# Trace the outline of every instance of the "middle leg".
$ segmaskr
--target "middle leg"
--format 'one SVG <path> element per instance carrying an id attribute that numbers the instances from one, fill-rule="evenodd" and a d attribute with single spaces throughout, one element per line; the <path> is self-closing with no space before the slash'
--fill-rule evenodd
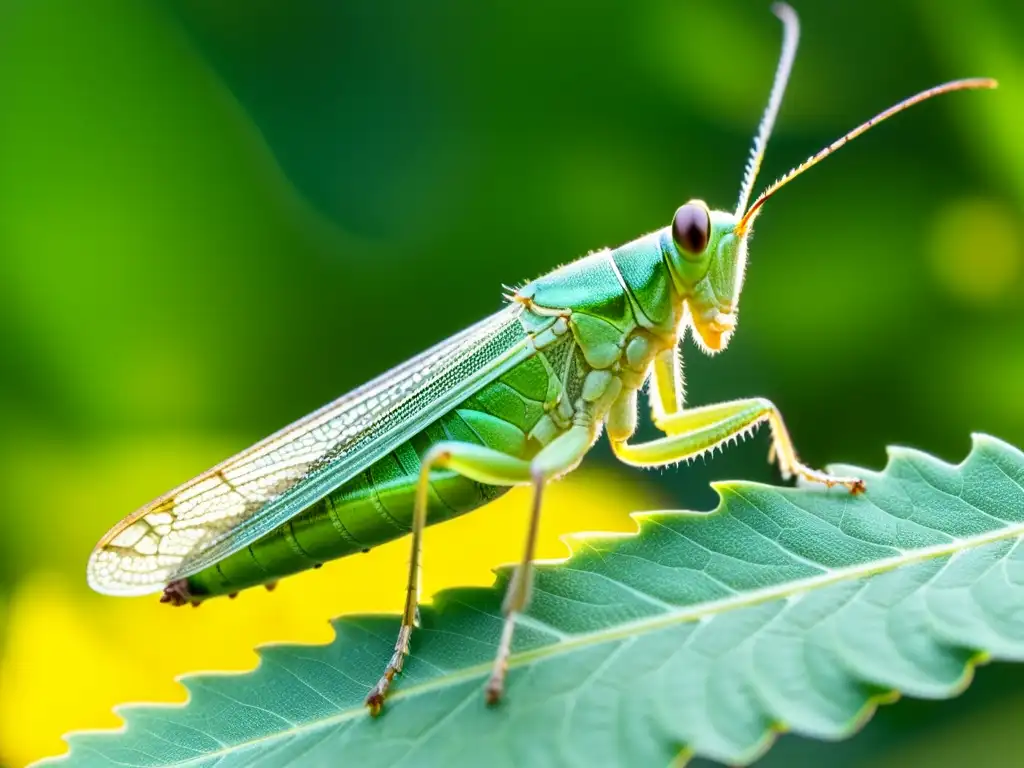
<path id="1" fill-rule="evenodd" d="M 485 690 L 487 704 L 494 704 L 499 701 L 503 693 L 516 618 L 528 607 L 532 593 L 533 567 L 542 502 L 543 489 L 547 482 L 568 472 L 580 462 L 594 440 L 594 428 L 586 425 L 574 425 L 542 449 L 530 463 L 530 471 L 533 488 L 533 500 L 523 554 L 509 584 L 503 604 L 504 624 L 491 674 Z"/>
<path id="2" fill-rule="evenodd" d="M 426 526 L 431 470 L 447 468 L 476 481 L 492 485 L 513 485 L 531 482 L 530 462 L 476 444 L 453 442 L 443 442 L 432 446 L 423 458 L 417 483 L 413 514 L 411 550 L 405 600 L 400 627 L 393 653 L 382 676 L 366 697 L 365 702 L 373 715 L 379 714 L 389 688 L 395 675 L 401 672 L 409 648 L 411 636 L 417 620 L 420 586 L 422 535 Z"/>

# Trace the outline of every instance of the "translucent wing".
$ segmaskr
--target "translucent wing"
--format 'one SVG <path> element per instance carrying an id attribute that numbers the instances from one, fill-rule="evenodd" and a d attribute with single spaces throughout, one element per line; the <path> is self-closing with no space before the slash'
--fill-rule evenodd
<path id="1" fill-rule="evenodd" d="M 520 319 L 521 305 L 511 305 L 291 425 L 148 504 L 120 522 L 103 537 L 92 554 L 87 568 L 90 587 L 106 594 L 135 595 L 158 591 L 171 580 L 191 575 L 250 544 L 337 487 L 533 352 Z"/>

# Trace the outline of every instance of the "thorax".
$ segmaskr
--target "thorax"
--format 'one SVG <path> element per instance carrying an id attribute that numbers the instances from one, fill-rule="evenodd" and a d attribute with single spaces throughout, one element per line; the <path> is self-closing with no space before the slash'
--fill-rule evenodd
<path id="1" fill-rule="evenodd" d="M 542 446 L 575 423 L 601 423 L 617 397 L 642 387 L 656 354 L 676 344 L 683 305 L 673 286 L 657 240 L 658 232 L 616 249 L 597 252 L 562 267 L 520 288 L 513 298 L 524 306 L 522 321 L 550 372 L 553 396 L 545 403 L 544 414 L 530 435 Z"/>

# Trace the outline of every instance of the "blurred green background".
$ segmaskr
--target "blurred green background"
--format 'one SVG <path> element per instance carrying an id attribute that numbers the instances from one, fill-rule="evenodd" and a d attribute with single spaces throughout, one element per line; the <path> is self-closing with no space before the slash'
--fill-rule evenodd
<path id="1" fill-rule="evenodd" d="M 219 658 L 197 646 L 227 643 L 230 628 L 178 637 L 173 622 L 130 636 L 142 608 L 109 613 L 112 600 L 87 593 L 83 567 L 92 544 L 114 521 L 151 497 L 499 307 L 503 284 L 518 284 L 594 248 L 619 244 L 667 223 L 676 207 L 693 196 L 730 210 L 775 66 L 781 31 L 766 2 L 743 0 L 550 0 L 546 2 L 242 0 L 169 4 L 131 0 L 9 0 L 0 11 L 0 654 L 0 765 L 15 765 L 61 750 L 61 731 L 117 723 L 96 718 L 93 691 L 147 667 L 171 684 L 158 660 L 188 647 L 193 667 L 214 666 Z M 688 345 L 685 354 L 690 402 L 763 394 L 780 405 L 806 461 L 884 464 L 886 443 L 908 444 L 958 462 L 976 430 L 1024 445 L 1024 140 L 1024 6 L 1016 0 L 847 0 L 799 3 L 803 43 L 759 187 L 857 123 L 902 97 L 943 80 L 981 74 L 1001 79 L 1000 91 L 952 95 L 916 108 L 861 139 L 777 195 L 757 223 L 737 336 L 726 353 L 710 360 Z M 882 711 L 862 734 L 839 746 L 785 737 L 762 765 L 899 765 L 916 758 L 937 766 L 1014 764 L 1024 710 L 1024 671 L 983 667 L 970 691 L 955 702 L 905 702 Z M 713 507 L 709 479 L 735 477 L 774 481 L 764 435 L 704 464 L 647 474 L 615 468 L 604 445 L 587 460 L 639 509 L 657 498 L 678 507 Z M 250 603 L 268 626 L 259 639 L 292 639 L 270 621 L 285 603 Z M 336 610 L 327 593 L 317 623 Z M 65 676 L 81 687 L 69 705 Z"/>

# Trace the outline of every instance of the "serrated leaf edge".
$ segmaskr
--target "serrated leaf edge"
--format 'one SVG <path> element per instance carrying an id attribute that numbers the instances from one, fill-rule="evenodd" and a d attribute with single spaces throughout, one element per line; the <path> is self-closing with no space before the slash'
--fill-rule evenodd
<path id="1" fill-rule="evenodd" d="M 838 582 L 870 576 L 912 563 L 945 556 L 955 556 L 958 552 L 1004 539 L 1024 536 L 1024 522 L 965 538 L 955 538 L 940 545 L 919 549 L 883 560 L 835 569 L 807 578 L 616 625 L 611 629 L 576 635 L 556 644 L 514 653 L 509 658 L 510 669 L 589 645 L 660 629 L 674 624 L 705 620 L 720 613 L 794 595 Z M 586 545 L 594 541 L 607 541 L 639 535 L 641 526 L 655 516 L 709 517 L 722 513 L 727 495 L 764 488 L 778 490 L 777 486 L 747 481 L 719 481 L 710 483 L 719 495 L 719 503 L 709 512 L 686 510 L 655 510 L 630 513 L 638 528 L 632 532 L 570 533 L 560 538 L 571 550 L 566 557 L 537 561 L 537 566 L 555 566 L 569 561 L 577 549 L 571 545 Z M 362 705 L 343 709 L 336 714 L 213 751 L 172 765 L 182 767 L 213 760 L 241 749 L 369 715 Z M 1024 464 L 1024 454 L 1014 446 L 985 433 L 971 433 L 971 451 L 955 466 L 923 451 L 898 445 L 887 446 L 887 465 L 877 474 L 886 474 L 900 459 L 919 458 L 960 469 L 981 447 L 1012 453 Z M 388 696 L 393 702 L 488 674 L 492 665 L 487 661 L 420 683 L 404 684 Z M 264 651 L 280 647 L 302 647 L 297 643 L 285 641 L 260 645 L 254 649 L 259 659 L 257 666 L 245 671 L 196 671 L 174 677 L 191 694 L 189 683 L 196 679 L 248 675 L 260 668 L 265 660 Z M 880 705 L 894 703 L 902 697 L 897 689 L 888 689 L 869 697 L 862 709 L 852 718 L 839 736 L 846 736 L 865 725 Z M 746 765 L 763 755 L 788 728 L 784 722 L 773 723 L 763 739 L 745 755 L 739 764 Z M 980 648 L 967 662 L 962 677 L 950 691 L 952 696 L 968 688 L 978 665 L 986 663 L 990 654 Z M 186 708 L 192 696 L 183 703 L 140 702 L 117 705 L 112 710 L 123 719 L 130 711 Z M 74 736 L 127 733 L 128 722 L 115 729 L 86 729 L 69 732 L 62 737 L 68 745 Z M 493 570 L 498 575 L 492 586 L 478 588 L 494 590 L 501 585 L 515 565 L 503 565 Z M 70 752 L 33 763 L 35 767 L 60 762 L 72 756 Z M 692 752 L 684 746 L 673 765 L 684 766 L 692 756 Z M 339 622 L 369 616 L 356 614 L 331 620 L 332 628 Z M 435 603 L 459 587 L 436 592 L 431 603 Z M 337 641 L 337 636 L 326 644 L 307 644 L 307 647 L 322 647 Z"/>

